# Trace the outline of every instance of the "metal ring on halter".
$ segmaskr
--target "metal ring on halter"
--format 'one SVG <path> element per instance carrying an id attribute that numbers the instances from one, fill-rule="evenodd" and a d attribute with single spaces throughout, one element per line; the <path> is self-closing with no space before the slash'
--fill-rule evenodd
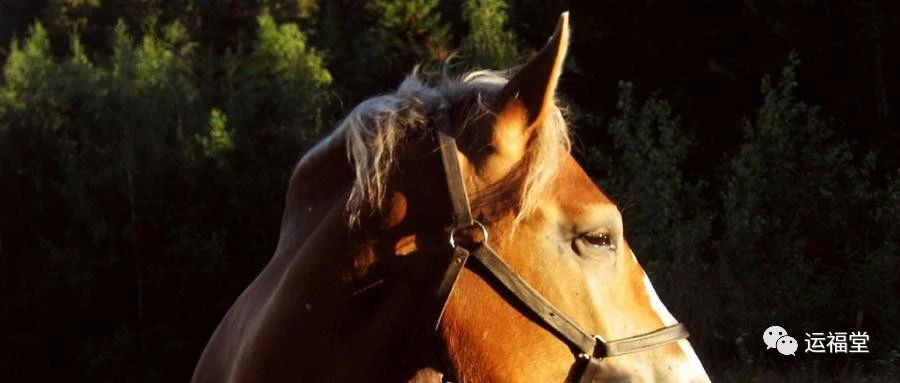
<path id="1" fill-rule="evenodd" d="M 452 248 L 456 248 L 455 234 L 458 228 L 466 228 L 476 226 L 482 231 L 483 239 L 478 243 L 486 243 L 488 239 L 488 232 L 484 225 L 476 220 L 472 220 L 473 224 L 468 226 L 454 227 L 451 231 L 449 237 L 449 243 Z"/>

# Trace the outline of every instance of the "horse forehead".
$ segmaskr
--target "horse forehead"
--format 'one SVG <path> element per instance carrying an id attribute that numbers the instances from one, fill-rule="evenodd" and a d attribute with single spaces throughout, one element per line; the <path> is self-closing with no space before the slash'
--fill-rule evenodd
<path id="1" fill-rule="evenodd" d="M 584 214 L 588 209 L 592 210 L 599 206 L 615 207 L 614 202 L 600 189 L 571 155 L 567 153 L 562 157 L 560 171 L 550 193 L 561 210 L 565 213 L 573 215 Z"/>

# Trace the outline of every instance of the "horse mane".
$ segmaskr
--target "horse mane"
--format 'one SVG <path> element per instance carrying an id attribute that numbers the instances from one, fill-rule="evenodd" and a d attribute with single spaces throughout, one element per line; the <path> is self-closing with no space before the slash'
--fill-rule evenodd
<path id="1" fill-rule="evenodd" d="M 442 73 L 439 83 L 431 87 L 415 69 L 394 92 L 370 98 L 357 105 L 339 125 L 334 134 L 343 136 L 347 153 L 355 178 L 346 206 L 350 226 L 359 224 L 363 212 L 380 211 L 385 198 L 391 175 L 396 165 L 398 150 L 405 137 L 427 131 L 431 115 L 441 103 L 447 103 L 452 111 L 466 104 L 465 117 L 455 123 L 457 136 L 475 120 L 491 112 L 488 101 L 509 81 L 505 73 L 485 70 L 472 71 L 453 79 Z M 569 131 L 561 112 L 557 108 L 529 142 L 525 157 L 520 161 L 515 173 L 520 183 L 516 223 L 533 212 L 559 170 L 559 153 L 570 149 Z"/>

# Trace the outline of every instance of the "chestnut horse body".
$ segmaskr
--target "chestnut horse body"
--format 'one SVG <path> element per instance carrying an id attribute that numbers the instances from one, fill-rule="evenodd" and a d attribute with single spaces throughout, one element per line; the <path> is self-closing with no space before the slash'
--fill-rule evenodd
<path id="1" fill-rule="evenodd" d="M 440 156 L 432 131 L 435 112 L 445 106 L 460 149 L 456 155 L 474 215 L 490 232 L 488 243 L 518 275 L 578 325 L 606 339 L 625 338 L 675 324 L 625 240 L 620 212 L 569 154 L 568 130 L 553 98 L 568 43 L 568 25 L 565 13 L 549 43 L 510 79 L 488 72 L 478 72 L 433 86 L 426 85 L 413 73 L 395 93 L 370 99 L 357 106 L 336 131 L 307 154 L 295 168 L 288 190 L 279 241 L 273 259 L 236 301 L 214 333 L 195 370 L 193 382 L 438 382 L 449 377 L 460 382 L 563 382 L 572 380 L 579 365 L 570 347 L 476 269 L 463 269 L 435 329 L 433 286 L 443 270 L 452 211 Z M 595 381 L 709 381 L 704 370 L 686 339 L 648 350 L 601 360 Z"/>

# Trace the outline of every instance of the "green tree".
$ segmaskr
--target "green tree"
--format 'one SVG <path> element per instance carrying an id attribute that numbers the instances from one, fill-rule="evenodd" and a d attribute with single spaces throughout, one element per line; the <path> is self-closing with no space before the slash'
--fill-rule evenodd
<path id="1" fill-rule="evenodd" d="M 516 37 L 514 33 L 507 25 L 507 4 L 505 0 L 466 0 L 462 8 L 462 18 L 467 23 L 469 30 L 462 43 L 462 50 L 465 59 L 477 67 L 493 69 L 506 69 L 519 64 L 520 56 Z"/>
<path id="2" fill-rule="evenodd" d="M 324 6 L 322 46 L 330 47 L 330 65 L 336 73 L 340 73 L 341 84 L 337 84 L 338 90 L 350 105 L 365 97 L 396 87 L 404 77 L 417 65 L 431 66 L 444 60 L 451 54 L 451 39 L 449 25 L 439 11 L 439 0 L 417 0 L 400 2 L 391 0 L 368 0 L 353 3 L 351 8 L 336 2 L 329 2 Z"/>
<path id="3" fill-rule="evenodd" d="M 721 302 L 730 302 L 714 318 L 717 328 L 729 328 L 726 339 L 736 338 L 778 321 L 800 324 L 805 328 L 835 328 L 854 329 L 861 325 L 896 341 L 898 332 L 880 318 L 898 318 L 896 307 L 885 308 L 883 302 L 897 299 L 896 292 L 877 287 L 896 284 L 898 270 L 896 257 L 890 254 L 896 250 L 896 239 L 885 227 L 896 227 L 876 220 L 897 221 L 880 214 L 893 208 L 878 202 L 895 194 L 895 190 L 879 188 L 873 180 L 875 152 L 856 160 L 850 141 L 838 138 L 831 127 L 821 118 L 819 108 L 805 104 L 796 98 L 798 58 L 792 53 L 778 80 L 774 83 L 767 77 L 763 79 L 761 89 L 764 101 L 753 120 L 744 122 L 744 140 L 738 151 L 726 161 L 721 182 L 721 220 L 723 232 L 716 245 L 718 273 L 722 278 Z M 892 341 L 873 346 L 885 351 Z"/>
<path id="4" fill-rule="evenodd" d="M 226 58 L 227 88 L 227 113 L 238 129 L 287 129 L 296 133 L 291 142 L 297 150 L 301 135 L 307 139 L 315 138 L 320 132 L 316 130 L 323 124 L 323 107 L 328 100 L 326 89 L 332 82 L 331 74 L 325 67 L 323 59 L 317 51 L 308 45 L 307 39 L 296 23 L 277 24 L 269 13 L 263 13 L 257 19 L 257 32 L 248 56 L 228 54 Z"/>

